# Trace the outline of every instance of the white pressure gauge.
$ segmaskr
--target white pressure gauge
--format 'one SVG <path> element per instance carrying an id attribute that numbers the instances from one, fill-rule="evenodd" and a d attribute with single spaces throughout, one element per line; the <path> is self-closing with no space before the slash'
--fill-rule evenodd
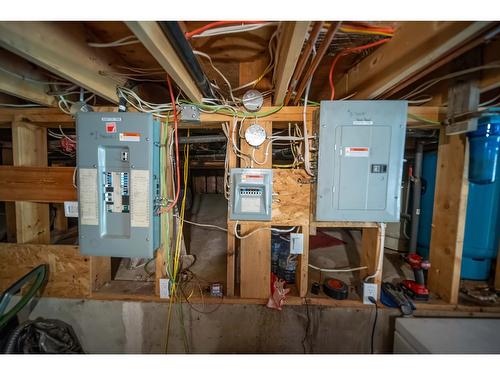
<path id="1" fill-rule="evenodd" d="M 247 111 L 251 112 L 255 112 L 259 111 L 262 107 L 263 103 L 263 98 L 262 94 L 258 91 L 253 89 L 248 91 L 244 94 L 242 101 L 243 101 L 243 105 Z"/>
<path id="2" fill-rule="evenodd" d="M 245 134 L 245 139 L 248 144 L 254 147 L 257 147 L 263 144 L 265 140 L 267 135 L 265 130 L 261 125 L 257 124 L 253 124 L 246 129 Z"/>

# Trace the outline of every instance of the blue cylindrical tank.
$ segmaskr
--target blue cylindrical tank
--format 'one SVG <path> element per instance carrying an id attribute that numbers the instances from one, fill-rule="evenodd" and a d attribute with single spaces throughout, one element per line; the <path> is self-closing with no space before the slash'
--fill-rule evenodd
<path id="1" fill-rule="evenodd" d="M 500 178 L 496 178 L 494 183 L 486 184 L 478 184 L 469 182 L 469 187 L 461 271 L 461 279 L 486 280 L 490 272 L 492 259 L 496 258 L 498 250 L 500 235 Z M 437 152 L 424 153 L 422 173 L 425 187 L 422 194 L 421 203 L 420 223 L 418 234 L 418 253 L 428 260 L 429 254 L 436 174 Z M 495 164 L 495 174 L 500 177 L 500 163 Z"/>
<path id="2" fill-rule="evenodd" d="M 489 184 L 495 182 L 497 175 L 497 165 L 500 164 L 499 158 L 500 148 L 500 116 L 481 117 L 478 121 L 478 126 L 477 130 L 467 134 L 469 141 L 469 182 L 480 184 Z"/>

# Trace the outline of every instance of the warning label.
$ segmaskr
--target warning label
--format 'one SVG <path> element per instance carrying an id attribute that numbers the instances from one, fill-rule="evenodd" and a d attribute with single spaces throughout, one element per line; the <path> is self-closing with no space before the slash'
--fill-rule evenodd
<path id="1" fill-rule="evenodd" d="M 242 182 L 253 183 L 263 183 L 264 179 L 264 175 L 254 174 L 243 174 L 241 177 Z"/>
<path id="2" fill-rule="evenodd" d="M 120 133 L 119 136 L 119 140 L 123 142 L 140 142 L 141 133 Z"/>
<path id="3" fill-rule="evenodd" d="M 349 157 L 368 157 L 369 155 L 369 148 L 367 147 L 345 147 L 344 150 L 344 156 Z"/>

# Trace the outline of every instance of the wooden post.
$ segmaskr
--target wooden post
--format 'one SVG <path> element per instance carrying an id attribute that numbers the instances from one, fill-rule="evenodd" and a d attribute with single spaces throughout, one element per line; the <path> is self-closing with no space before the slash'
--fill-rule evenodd
<path id="1" fill-rule="evenodd" d="M 310 231 L 308 226 L 302 226 L 302 232 L 304 236 L 303 249 L 303 254 L 299 256 L 297 269 L 296 274 L 296 280 L 298 291 L 300 297 L 306 297 L 308 292 L 309 286 L 308 280 L 309 266 L 309 237 Z"/>
<path id="2" fill-rule="evenodd" d="M 6 226 L 7 242 L 16 242 L 16 229 L 15 206 L 15 202 L 5 202 L 5 214 Z M 2 165 L 13 165 L 13 157 L 12 148 L 8 148 L 2 147 Z"/>
<path id="3" fill-rule="evenodd" d="M 428 276 L 429 289 L 445 301 L 454 304 L 458 303 L 463 245 L 468 195 L 468 146 L 465 134 L 452 135 L 448 136 L 443 128 L 440 133 L 437 164 L 436 183 L 430 249 L 430 260 L 431 266 Z M 476 109 L 479 101 L 479 91 L 475 80 L 451 86 L 448 97 L 449 102 L 448 115 L 452 115 Z"/>
<path id="4" fill-rule="evenodd" d="M 367 266 L 367 269 L 362 271 L 360 274 L 362 279 L 363 278 L 376 272 L 379 265 L 380 252 L 385 250 L 381 248 L 381 232 L 379 227 L 373 227 L 369 228 L 363 228 L 362 237 L 361 262 L 362 266 Z M 374 279 L 369 281 L 378 285 L 378 291 L 380 292 L 382 277 L 382 263 L 380 266 L 380 272 L 376 275 Z"/>
<path id="5" fill-rule="evenodd" d="M 47 134 L 45 128 L 34 126 L 15 119 L 12 125 L 13 160 L 15 166 L 48 166 L 47 147 Z M 49 205 L 45 203 L 15 202 L 16 220 L 16 235 L 18 243 L 50 243 L 50 237 Z"/>

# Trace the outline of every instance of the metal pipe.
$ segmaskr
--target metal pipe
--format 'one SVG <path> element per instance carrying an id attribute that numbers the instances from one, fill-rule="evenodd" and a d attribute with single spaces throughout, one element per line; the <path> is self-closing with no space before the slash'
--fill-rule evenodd
<path id="1" fill-rule="evenodd" d="M 298 103 L 308 83 L 309 79 L 313 76 L 319 65 L 322 59 L 327 52 L 329 47 L 341 25 L 341 22 L 332 22 L 325 36 L 323 41 L 318 50 L 316 55 L 313 59 L 300 84 L 297 90 L 293 103 L 295 105 Z"/>
<path id="2" fill-rule="evenodd" d="M 198 87 L 205 97 L 212 97 L 212 94 L 208 80 L 193 52 L 192 53 L 192 48 L 186 39 L 177 21 L 160 21 L 159 23 L 164 33 L 171 43 L 177 54 L 195 81 Z"/>
<path id="3" fill-rule="evenodd" d="M 423 146 L 423 142 L 417 142 L 416 149 L 414 170 L 413 173 L 413 200 L 411 216 L 411 227 L 409 249 L 409 253 L 416 253 L 417 249 L 417 239 L 419 226 L 422 183 L 421 177 L 422 177 Z"/>
<path id="4" fill-rule="evenodd" d="M 202 136 L 195 136 L 183 137 L 179 137 L 179 144 L 184 144 L 205 143 L 209 143 L 226 142 L 227 140 L 226 136 L 224 135 L 206 135 Z"/>
<path id="5" fill-rule="evenodd" d="M 317 40 L 323 25 L 323 21 L 317 21 L 314 25 L 310 34 L 307 42 L 303 52 L 300 57 L 295 70 L 290 81 L 290 83 L 287 94 L 284 101 L 284 106 L 288 105 L 292 94 L 294 90 L 297 85 L 301 75 L 310 56 L 313 48 Z"/>

